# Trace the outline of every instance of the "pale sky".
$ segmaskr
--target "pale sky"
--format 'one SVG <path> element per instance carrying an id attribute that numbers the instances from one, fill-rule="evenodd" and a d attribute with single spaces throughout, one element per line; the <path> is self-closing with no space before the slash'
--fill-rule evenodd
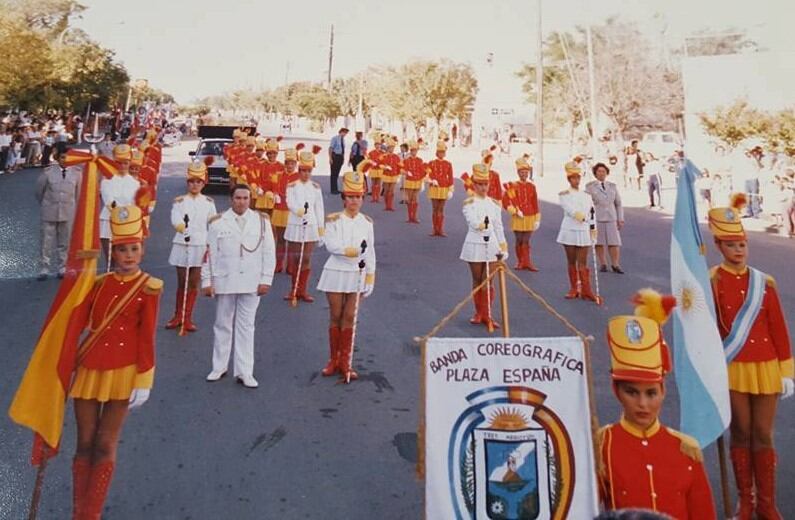
<path id="1" fill-rule="evenodd" d="M 76 23 L 103 45 L 116 51 L 118 59 L 126 65 L 133 79 L 147 78 L 153 86 L 169 92 L 184 104 L 197 98 L 244 88 L 276 87 L 287 80 L 326 80 L 330 24 L 335 24 L 335 55 L 333 73 L 335 77 L 352 75 L 373 64 L 398 65 L 413 58 L 446 58 L 471 64 L 478 70 L 485 66 L 486 54 L 493 51 L 496 70 L 508 81 L 522 62 L 535 60 L 536 18 L 537 0 L 401 0 L 346 2 L 324 0 L 281 2 L 270 0 L 138 0 L 132 3 L 119 0 L 81 0 L 89 8 Z M 656 12 L 667 21 L 673 34 L 684 35 L 705 27 L 718 30 L 734 26 L 744 28 L 765 46 L 774 50 L 795 50 L 795 37 L 790 27 L 795 11 L 790 0 L 655 0 L 542 0 L 544 34 L 554 30 L 566 30 L 590 20 L 598 24 L 612 13 L 643 22 L 650 32 L 655 30 L 651 18 Z"/>

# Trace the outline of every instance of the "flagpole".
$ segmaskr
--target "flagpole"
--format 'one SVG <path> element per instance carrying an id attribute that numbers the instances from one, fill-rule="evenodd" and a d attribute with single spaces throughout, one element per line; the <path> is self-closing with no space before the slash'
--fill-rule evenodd
<path id="1" fill-rule="evenodd" d="M 46 453 L 47 447 L 42 446 L 42 459 L 37 468 L 36 478 L 32 495 L 30 509 L 29 511 L 28 520 L 36 520 L 38 512 L 41 495 L 44 481 L 44 477 L 49 458 L 48 454 Z"/>
<path id="2" fill-rule="evenodd" d="M 717 447 L 719 463 L 722 497 L 724 517 L 727 519 L 732 517 L 732 512 L 728 476 L 728 470 L 726 462 L 726 451 L 725 446 L 724 437 L 722 434 L 717 440 Z"/>

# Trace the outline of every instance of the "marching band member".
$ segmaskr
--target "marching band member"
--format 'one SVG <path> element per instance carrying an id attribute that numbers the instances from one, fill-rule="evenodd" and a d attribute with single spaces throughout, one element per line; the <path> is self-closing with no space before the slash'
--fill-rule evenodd
<path id="1" fill-rule="evenodd" d="M 709 482 L 703 464 L 703 456 L 696 440 L 660 423 L 659 415 L 666 393 L 664 379 L 670 368 L 670 360 L 661 327 L 676 302 L 672 296 L 662 296 L 649 288 L 636 293 L 636 315 L 617 316 L 608 321 L 607 340 L 610 352 L 613 391 L 623 410 L 621 421 L 602 427 L 597 434 L 597 465 L 601 500 L 606 510 L 637 509 L 650 510 L 681 520 L 716 519 L 716 514 Z"/>
<path id="2" fill-rule="evenodd" d="M 472 179 L 474 194 L 464 201 L 463 211 L 468 227 L 468 231 L 459 258 L 469 264 L 473 289 L 483 282 L 487 277 L 486 262 L 491 270 L 496 269 L 499 254 L 507 260 L 508 252 L 501 217 L 501 207 L 487 195 L 489 187 L 489 174 L 487 165 L 481 163 L 473 165 Z M 469 322 L 473 324 L 485 324 L 488 328 L 490 321 L 493 328 L 499 328 L 498 324 L 491 319 L 491 304 L 494 298 L 493 284 L 490 280 L 487 294 L 487 288 L 480 289 L 473 297 L 475 313 Z"/>
<path id="3" fill-rule="evenodd" d="M 253 375 L 255 319 L 261 296 L 266 295 L 272 283 L 275 261 L 273 236 L 268 215 L 250 210 L 250 187 L 237 185 L 230 191 L 232 202 L 231 209 L 210 218 L 207 236 L 207 252 L 201 272 L 203 294 L 217 299 L 212 362 L 212 371 L 205 377 L 208 382 L 218 381 L 226 375 L 233 343 L 235 348 L 234 365 L 234 375 L 239 383 L 248 388 L 255 388 L 259 385 Z"/>
<path id="4" fill-rule="evenodd" d="M 258 194 L 255 205 L 255 209 L 267 212 L 271 217 L 275 203 L 275 198 L 273 188 L 273 178 L 277 179 L 280 174 L 284 172 L 284 164 L 277 160 L 279 149 L 279 144 L 282 139 L 280 136 L 274 139 L 267 139 L 264 144 L 265 160 L 260 162 L 259 167 L 259 172 L 256 190 Z"/>
<path id="5" fill-rule="evenodd" d="M 533 233 L 539 228 L 541 219 L 536 190 L 534 183 L 529 180 L 533 169 L 528 160 L 530 156 L 526 154 L 515 161 L 519 181 L 507 183 L 503 192 L 502 204 L 511 216 L 511 227 L 514 232 L 516 240 L 515 248 L 517 259 L 515 269 L 520 270 L 539 271 L 532 261 L 530 240 Z"/>
<path id="6" fill-rule="evenodd" d="M 74 519 L 99 520 L 115 468 L 117 446 L 127 412 L 145 403 L 149 397 L 155 369 L 155 338 L 159 300 L 163 282 L 141 271 L 140 264 L 143 254 L 143 210 L 135 205 L 118 205 L 110 211 L 109 225 L 112 238 L 113 273 L 97 276 L 94 286 L 72 316 L 65 340 L 65 348 L 77 349 L 77 366 L 69 395 L 73 398 L 77 427 L 77 448 L 73 464 Z M 87 328 L 89 332 L 76 348 L 82 334 Z"/>
<path id="7" fill-rule="evenodd" d="M 368 152 L 367 157 L 374 165 L 368 172 L 370 180 L 371 197 L 370 202 L 380 202 L 381 186 L 383 171 L 380 165 L 381 157 L 384 153 L 382 147 L 384 140 L 383 134 L 379 132 L 373 132 L 371 135 L 373 142 L 373 148 Z"/>
<path id="8" fill-rule="evenodd" d="M 563 245 L 567 259 L 570 290 L 565 294 L 566 299 L 581 298 L 599 303 L 597 297 L 593 294 L 590 284 L 590 273 L 587 265 L 588 251 L 593 239 L 589 230 L 589 221 L 591 217 L 593 206 L 591 196 L 579 189 L 581 178 L 581 168 L 572 161 L 564 165 L 570 188 L 559 193 L 559 200 L 564 212 L 560 230 L 556 241 Z"/>
<path id="9" fill-rule="evenodd" d="M 118 173 L 111 178 L 103 178 L 100 184 L 100 192 L 103 205 L 100 214 L 100 236 L 103 252 L 106 258 L 110 251 L 111 233 L 110 218 L 112 208 L 118 206 L 127 206 L 134 203 L 136 193 L 141 186 L 140 182 L 129 173 L 129 167 L 132 154 L 130 145 L 120 143 L 113 148 L 113 157 L 119 166 Z"/>
<path id="10" fill-rule="evenodd" d="M 281 172 L 277 170 L 272 173 L 270 181 L 274 199 L 274 208 L 272 212 L 272 226 L 276 243 L 276 267 L 275 272 L 280 273 L 284 267 L 284 258 L 287 248 L 284 236 L 289 217 L 289 209 L 287 205 L 286 191 L 289 184 L 298 178 L 297 168 L 298 160 L 298 154 L 304 147 L 304 143 L 299 143 L 293 148 L 284 149 L 284 168 Z"/>
<path id="11" fill-rule="evenodd" d="M 433 231 L 430 236 L 436 236 L 445 237 L 444 228 L 444 208 L 447 201 L 452 198 L 454 189 L 454 181 L 452 164 L 445 159 L 447 146 L 444 140 L 438 139 L 436 147 L 436 158 L 427 163 L 426 171 L 428 175 L 428 181 L 430 185 L 428 191 L 428 197 L 431 201 L 432 205 L 432 209 Z"/>
<path id="12" fill-rule="evenodd" d="M 502 201 L 502 185 L 499 173 L 493 170 L 492 168 L 494 157 L 494 153 L 497 149 L 497 145 L 492 145 L 489 149 L 482 152 L 482 162 L 489 167 L 489 183 L 488 196 L 499 203 Z"/>
<path id="13" fill-rule="evenodd" d="M 408 142 L 409 156 L 403 160 L 402 164 L 404 175 L 403 187 L 407 197 L 407 201 L 408 223 L 420 224 L 417 213 L 418 213 L 418 198 L 419 192 L 422 187 L 422 183 L 427 175 L 425 162 L 418 156 L 418 152 L 422 139 L 415 141 L 412 140 Z"/>
<path id="14" fill-rule="evenodd" d="M 327 215 L 324 243 L 330 255 L 324 266 L 317 288 L 325 293 L 329 304 L 329 337 L 330 355 L 327 364 L 321 372 L 324 377 L 339 373 L 343 379 L 350 380 L 359 378 L 351 365 L 356 314 L 356 293 L 362 291 L 361 296 L 367 298 L 372 292 L 374 287 L 376 264 L 375 244 L 372 219 L 360 212 L 365 192 L 363 168 L 363 161 L 356 172 L 346 172 L 343 177 L 343 191 L 344 211 Z M 364 273 L 358 263 L 364 261 Z"/>
<path id="15" fill-rule="evenodd" d="M 394 152 L 397 141 L 391 136 L 386 139 L 386 151 L 382 153 L 378 161 L 378 165 L 382 171 L 381 179 L 384 186 L 385 211 L 394 211 L 394 201 L 395 187 L 400 178 L 401 169 L 402 165 L 400 157 Z"/>
<path id="16" fill-rule="evenodd" d="M 165 325 L 165 329 L 174 329 L 183 325 L 183 315 L 185 320 L 184 331 L 195 332 L 198 328 L 192 321 L 192 314 L 201 280 L 201 268 L 207 245 L 207 229 L 209 220 L 217 213 L 213 199 L 201 193 L 207 181 L 207 165 L 200 161 L 192 161 L 187 170 L 187 194 L 175 198 L 171 212 L 171 223 L 176 232 L 172 240 L 172 247 L 168 263 L 176 267 L 177 277 L 176 305 L 173 317 Z"/>
<path id="17" fill-rule="evenodd" d="M 311 270 L 311 256 L 316 242 L 322 239 L 324 232 L 324 211 L 322 191 L 319 184 L 311 180 L 311 173 L 315 166 L 315 155 L 322 149 L 318 146 L 314 146 L 312 151 L 301 151 L 298 157 L 298 178 L 290 183 L 287 188 L 286 196 L 289 213 L 285 237 L 288 244 L 288 271 L 292 278 L 291 290 L 284 296 L 285 300 L 299 299 L 311 304 L 315 299 L 307 293 L 307 285 Z"/>
<path id="18" fill-rule="evenodd" d="M 247 136 L 245 143 L 245 148 L 243 152 L 238 155 L 237 169 L 238 173 L 238 177 L 237 182 L 244 185 L 249 185 L 256 174 L 256 166 L 259 161 L 259 157 L 265 149 L 261 148 L 258 155 L 257 149 L 258 143 L 257 137 L 253 136 Z"/>
<path id="19" fill-rule="evenodd" d="M 732 196 L 731 207 L 712 208 L 709 212 L 709 224 L 717 248 L 723 257 L 723 262 L 710 270 L 719 329 L 727 356 L 731 409 L 731 455 L 739 497 L 736 519 L 751 519 L 754 512 L 754 486 L 756 490 L 756 517 L 762 519 L 782 519 L 775 502 L 777 458 L 773 443 L 773 430 L 779 394 L 783 398 L 791 397 L 795 389 L 795 374 L 789 334 L 773 277 L 747 265 L 748 245 L 740 214 L 746 202 L 744 193 Z"/>
<path id="20" fill-rule="evenodd" d="M 226 170 L 229 174 L 230 188 L 236 184 L 238 175 L 235 164 L 237 155 L 242 151 L 243 147 L 242 141 L 246 135 L 241 129 L 235 129 L 233 132 L 233 142 L 224 146 L 223 154 L 227 164 Z"/>

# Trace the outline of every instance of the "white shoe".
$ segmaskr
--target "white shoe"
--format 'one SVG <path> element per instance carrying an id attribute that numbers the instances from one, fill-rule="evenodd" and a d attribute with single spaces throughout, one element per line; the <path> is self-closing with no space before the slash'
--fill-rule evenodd
<path id="1" fill-rule="evenodd" d="M 258 388 L 258 383 L 254 377 L 250 375 L 242 375 L 237 377 L 237 382 L 248 388 Z"/>
<path id="2" fill-rule="evenodd" d="M 224 370 L 219 371 L 213 370 L 206 377 L 206 381 L 211 382 L 215 382 L 219 380 L 225 376 L 227 372 L 228 371 Z"/>

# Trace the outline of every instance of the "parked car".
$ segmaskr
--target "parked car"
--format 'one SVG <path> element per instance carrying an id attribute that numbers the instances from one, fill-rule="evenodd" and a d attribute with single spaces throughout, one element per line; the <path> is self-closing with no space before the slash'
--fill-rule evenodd
<path id="1" fill-rule="evenodd" d="M 681 140 L 676 132 L 660 131 L 645 133 L 639 144 L 640 149 L 645 152 L 649 152 L 659 159 L 665 161 L 672 156 L 681 145 Z"/>
<path id="2" fill-rule="evenodd" d="M 233 141 L 232 135 L 235 129 L 240 128 L 235 126 L 201 126 L 198 130 L 199 141 L 195 150 L 189 152 L 189 155 L 194 159 L 205 161 L 208 165 L 208 185 L 219 185 L 228 186 L 229 180 L 229 173 L 226 171 L 227 165 L 223 152 L 225 146 Z M 256 128 L 246 128 L 253 136 Z"/>

